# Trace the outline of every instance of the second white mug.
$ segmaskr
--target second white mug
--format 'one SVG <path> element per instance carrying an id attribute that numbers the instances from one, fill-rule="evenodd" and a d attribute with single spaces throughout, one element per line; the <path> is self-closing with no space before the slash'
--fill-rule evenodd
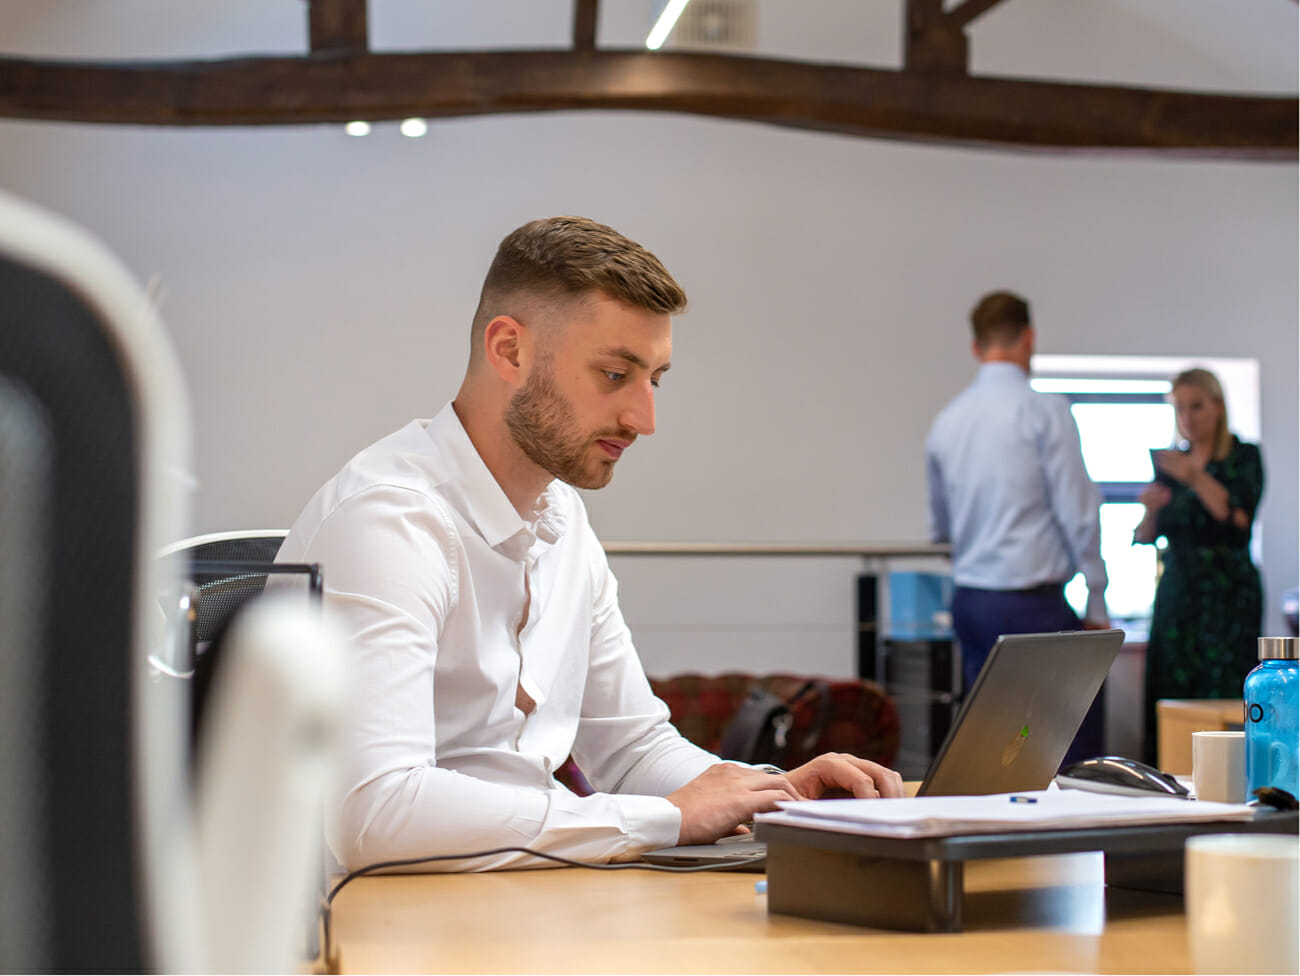
<path id="1" fill-rule="evenodd" d="M 1296 920 L 1300 905 L 1297 888 L 1300 848 L 1295 835 L 1246 834 L 1214 834 L 1191 837 L 1185 843 L 1185 900 L 1188 938 L 1193 973 L 1297 973 L 1298 960 Z"/>
<path id="2" fill-rule="evenodd" d="M 1218 802 L 1241 803 L 1246 801 L 1245 746 L 1243 731 L 1199 731 L 1192 734 L 1193 779 L 1194 791 L 1197 799 Z"/>

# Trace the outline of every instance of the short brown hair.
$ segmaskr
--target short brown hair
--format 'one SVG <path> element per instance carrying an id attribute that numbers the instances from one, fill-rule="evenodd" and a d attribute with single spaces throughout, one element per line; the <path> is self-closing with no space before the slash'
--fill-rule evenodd
<path id="1" fill-rule="evenodd" d="M 598 292 L 634 307 L 668 315 L 684 310 L 687 295 L 654 254 L 607 226 L 583 217 L 563 216 L 534 220 L 516 229 L 503 239 L 486 275 L 474 321 L 475 337 L 495 315 L 511 314 L 510 299 L 521 296 L 560 299 Z"/>
<path id="2" fill-rule="evenodd" d="M 975 305 L 970 314 L 975 343 L 981 350 L 996 345 L 1008 345 L 1016 341 L 1031 324 L 1028 303 L 1022 298 L 1008 291 L 997 291 L 986 295 Z"/>

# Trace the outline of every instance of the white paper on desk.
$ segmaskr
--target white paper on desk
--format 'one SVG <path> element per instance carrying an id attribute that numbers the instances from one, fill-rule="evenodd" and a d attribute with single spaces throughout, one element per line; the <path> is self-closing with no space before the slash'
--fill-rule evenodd
<path id="1" fill-rule="evenodd" d="M 1242 804 L 1211 803 L 1174 798 L 1126 796 L 1071 790 L 1046 790 L 979 796 L 926 797 L 862 800 L 842 799 L 781 802 L 779 812 L 757 815 L 756 822 L 860 834 L 899 837 L 941 836 L 1021 830 L 1038 830 L 1174 822 L 1250 820 L 1255 808 Z M 1035 802 L 1013 802 L 1013 797 L 1030 798 Z"/>

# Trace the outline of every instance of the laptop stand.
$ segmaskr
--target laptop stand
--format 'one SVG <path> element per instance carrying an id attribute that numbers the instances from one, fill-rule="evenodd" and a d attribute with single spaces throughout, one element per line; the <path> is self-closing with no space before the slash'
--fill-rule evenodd
<path id="1" fill-rule="evenodd" d="M 759 822 L 756 838 L 767 843 L 768 912 L 879 928 L 927 932 L 960 932 L 963 926 L 964 865 L 966 861 L 1103 851 L 1107 885 L 1181 893 L 1183 844 L 1188 837 L 1206 833 L 1245 832 L 1296 834 L 1300 827 L 1297 812 L 1264 809 L 1250 821 L 1168 823 L 1115 827 L 1028 831 L 917 838 L 877 837 Z"/>

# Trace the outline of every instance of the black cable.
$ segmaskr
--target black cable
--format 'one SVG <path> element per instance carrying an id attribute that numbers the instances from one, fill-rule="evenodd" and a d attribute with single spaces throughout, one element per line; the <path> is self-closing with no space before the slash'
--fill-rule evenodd
<path id="1" fill-rule="evenodd" d="M 322 963 L 328 967 L 331 957 L 331 910 L 334 899 L 345 886 L 355 879 L 383 870 L 449 860 L 464 860 L 508 853 L 521 853 L 569 866 L 598 870 L 645 870 L 675 873 L 695 873 L 705 871 L 731 871 L 752 865 L 753 859 L 739 859 L 733 863 L 708 864 L 688 866 L 661 865 L 644 862 L 597 863 L 580 861 L 520 846 L 510 846 L 463 854 L 447 854 L 377 862 L 349 872 L 336 883 L 321 903 L 322 927 Z"/>

